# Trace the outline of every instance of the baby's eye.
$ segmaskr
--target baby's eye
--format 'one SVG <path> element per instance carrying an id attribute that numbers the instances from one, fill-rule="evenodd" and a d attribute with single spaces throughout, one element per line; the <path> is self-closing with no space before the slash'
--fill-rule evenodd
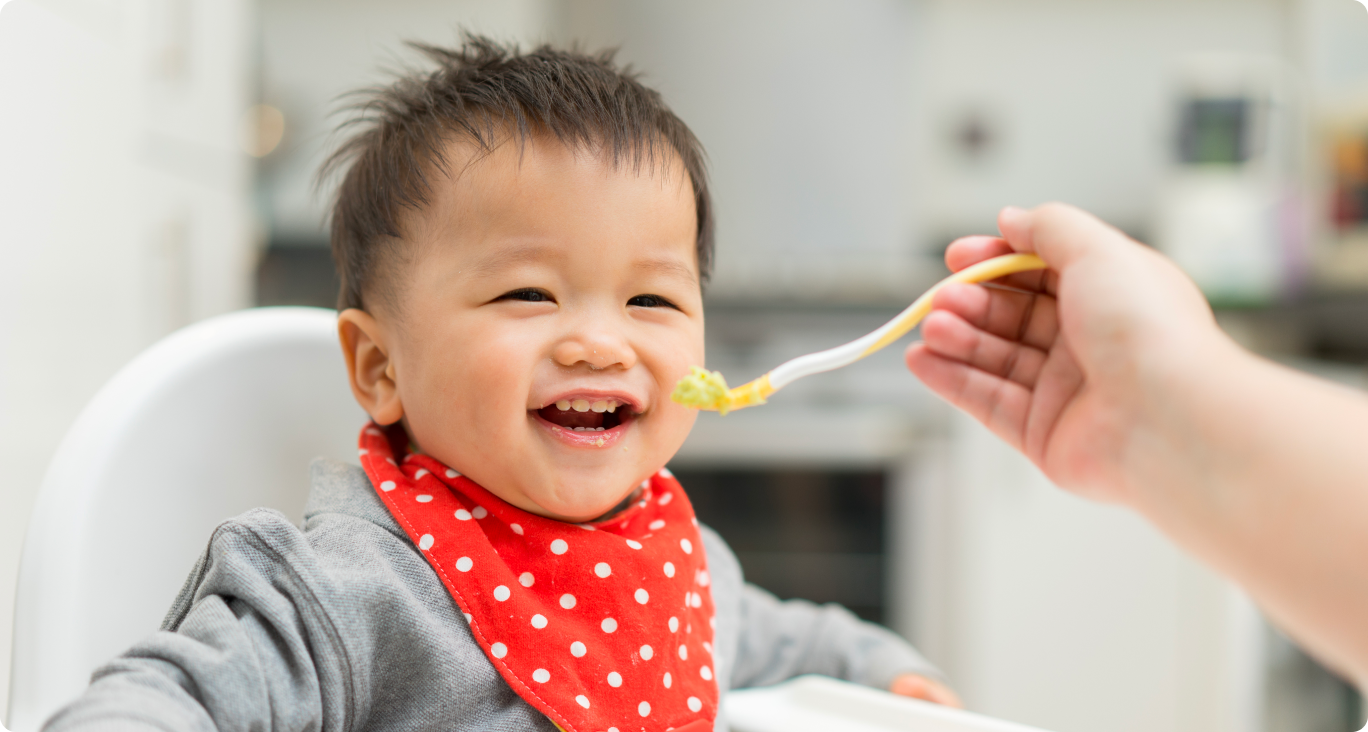
<path id="1" fill-rule="evenodd" d="M 632 298 L 626 303 L 630 306 L 647 307 L 666 307 L 675 308 L 676 306 L 672 303 L 659 296 L 646 294 L 648 295 L 639 295 Z"/>
<path id="2" fill-rule="evenodd" d="M 495 301 L 504 300 L 514 300 L 530 302 L 554 302 L 552 296 L 547 292 L 538 288 L 522 288 L 505 294 L 498 297 Z"/>

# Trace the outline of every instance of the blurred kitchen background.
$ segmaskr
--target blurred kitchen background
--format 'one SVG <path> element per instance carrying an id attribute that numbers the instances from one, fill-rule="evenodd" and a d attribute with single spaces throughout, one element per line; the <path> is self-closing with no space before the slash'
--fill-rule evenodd
<path id="1" fill-rule="evenodd" d="M 709 289 L 709 365 L 742 382 L 795 355 L 841 343 L 876 327 L 945 273 L 939 257 L 949 240 L 967 233 L 992 233 L 998 208 L 1063 199 L 1092 211 L 1178 260 L 1208 293 L 1225 328 L 1252 349 L 1324 376 L 1362 386 L 1368 361 L 1368 10 L 1350 0 L 544 0 L 0 0 L 0 460 L 8 471 L 0 490 L 0 709 L 5 705 L 14 578 L 25 523 L 48 459 L 77 412 L 114 371 L 151 342 L 192 321 L 250 305 L 333 305 L 336 287 L 323 226 L 328 191 L 314 191 L 311 176 L 334 138 L 339 95 L 417 62 L 402 40 L 453 43 L 461 27 L 524 43 L 581 41 L 586 47 L 617 46 L 695 130 L 710 153 L 719 229 L 716 277 Z M 1360 729 L 1365 712 L 1359 695 L 1268 626 L 1241 593 L 1179 553 L 1133 514 L 1068 497 L 973 423 L 945 408 L 906 374 L 896 347 L 855 366 L 790 387 L 769 406 L 720 419 L 707 413 L 673 465 L 704 517 L 733 543 L 751 580 L 783 596 L 838 602 L 904 633 L 945 669 L 972 709 L 1062 732 L 1340 732 Z"/>

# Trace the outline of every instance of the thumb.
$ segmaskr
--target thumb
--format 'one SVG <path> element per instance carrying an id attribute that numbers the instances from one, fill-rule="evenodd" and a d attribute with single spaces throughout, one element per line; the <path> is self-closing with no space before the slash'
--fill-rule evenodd
<path id="1" fill-rule="evenodd" d="M 1062 203 L 1049 203 L 1030 210 L 1013 207 L 1004 208 L 999 214 L 998 223 L 1004 239 L 1018 252 L 1035 252 L 1057 273 L 1088 254 L 1121 248 L 1131 243 L 1125 234 L 1083 210 Z"/>

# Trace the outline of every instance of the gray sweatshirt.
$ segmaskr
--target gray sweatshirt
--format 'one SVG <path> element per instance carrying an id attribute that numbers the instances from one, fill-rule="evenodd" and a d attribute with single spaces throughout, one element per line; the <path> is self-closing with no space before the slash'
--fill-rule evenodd
<path id="1" fill-rule="evenodd" d="M 312 466 L 312 487 L 302 531 L 277 511 L 257 508 L 218 526 L 159 631 L 95 672 L 87 692 L 51 717 L 45 730 L 337 730 L 533 730 L 556 732 L 550 721 L 511 690 L 481 650 L 448 590 L 375 494 L 366 474 L 355 465 L 318 459 Z M 912 672 L 939 678 L 939 672 L 899 637 L 836 606 L 781 600 L 744 582 L 737 559 L 716 533 L 701 528 L 716 608 L 715 667 L 720 690 L 769 685 L 800 674 L 819 673 L 884 689 L 897 674 Z M 719 716 L 717 730 L 728 729 Z"/>

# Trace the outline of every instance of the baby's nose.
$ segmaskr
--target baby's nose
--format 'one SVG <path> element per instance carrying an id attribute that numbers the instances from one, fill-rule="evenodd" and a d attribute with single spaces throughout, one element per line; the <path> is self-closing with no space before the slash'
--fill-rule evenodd
<path id="1" fill-rule="evenodd" d="M 553 353 L 553 358 L 559 365 L 570 366 L 586 364 L 593 369 L 604 369 L 616 366 L 628 369 L 635 364 L 635 355 L 626 339 L 608 333 L 596 332 L 594 333 L 582 333 L 565 339 L 558 343 Z"/>

